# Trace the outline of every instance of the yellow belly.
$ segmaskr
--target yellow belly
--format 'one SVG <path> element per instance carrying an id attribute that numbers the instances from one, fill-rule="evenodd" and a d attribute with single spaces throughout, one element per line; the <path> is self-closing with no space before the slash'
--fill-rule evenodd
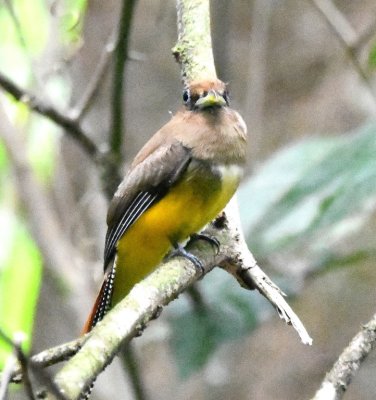
<path id="1" fill-rule="evenodd" d="M 221 167 L 221 178 L 210 174 L 198 173 L 191 175 L 188 171 L 180 182 L 169 191 L 167 195 L 145 212 L 129 229 L 118 242 L 117 249 L 117 271 L 114 286 L 113 305 L 122 299 L 131 289 L 135 284 L 144 278 L 155 269 L 169 251 L 174 243 L 182 242 L 194 233 L 198 232 L 222 210 L 235 192 L 240 179 L 240 169 L 235 166 Z"/>

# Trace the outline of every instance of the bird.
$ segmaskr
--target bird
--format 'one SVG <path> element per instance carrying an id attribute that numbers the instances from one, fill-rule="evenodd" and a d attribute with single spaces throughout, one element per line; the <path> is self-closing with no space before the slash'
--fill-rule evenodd
<path id="1" fill-rule="evenodd" d="M 196 267 L 200 267 L 200 260 L 184 249 L 184 243 L 199 232 L 221 212 L 234 194 L 241 180 L 246 162 L 247 136 L 246 124 L 238 112 L 230 108 L 227 85 L 217 78 L 195 80 L 185 85 L 183 92 L 183 108 L 174 115 L 161 129 L 157 131 L 141 149 L 134 159 L 123 180 L 118 187 L 110 203 L 107 216 L 107 230 L 104 253 L 104 277 L 102 285 L 91 312 L 81 333 L 87 333 L 103 318 L 107 311 L 124 298 L 136 284 L 156 269 L 168 254 L 180 255 L 191 260 Z"/>

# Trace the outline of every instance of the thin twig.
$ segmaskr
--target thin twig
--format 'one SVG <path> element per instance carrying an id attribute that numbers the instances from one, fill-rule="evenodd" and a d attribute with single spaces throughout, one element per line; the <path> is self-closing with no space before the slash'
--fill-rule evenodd
<path id="1" fill-rule="evenodd" d="M 30 109 L 51 120 L 66 130 L 66 133 L 79 143 L 82 147 L 84 151 L 96 161 L 101 157 L 100 153 L 96 145 L 82 128 L 78 122 L 55 108 L 50 104 L 46 103 L 35 95 L 20 87 L 0 72 L 0 87 L 5 91 L 14 97 L 14 99 L 27 105 Z"/>
<path id="2" fill-rule="evenodd" d="M 187 289 L 186 293 L 189 298 L 189 299 L 192 304 L 193 309 L 196 313 L 200 314 L 207 311 L 208 309 L 207 304 L 206 304 L 204 299 L 198 286 L 196 285 L 192 285 Z"/>
<path id="3" fill-rule="evenodd" d="M 23 382 L 29 398 L 30 400 L 35 398 L 28 373 L 29 367 L 38 379 L 54 397 L 60 400 L 67 400 L 63 393 L 61 393 L 55 383 L 47 372 L 41 368 L 46 367 L 68 359 L 78 351 L 86 337 L 80 337 L 79 339 L 44 351 L 28 359 L 24 355 L 20 347 L 15 344 L 7 338 L 7 342 L 13 345 L 14 351 L 14 362 L 9 366 L 9 370 L 4 370 L 2 374 L 0 374 L 0 383 L 1 381 L 0 394 L 5 390 L 3 385 L 8 384 L 9 382 L 18 383 Z M 38 398 L 43 398 L 46 394 L 44 392 L 38 394 Z M 0 336 L 4 337 L 1 331 L 0 332 Z M 3 399 L 0 395 L 0 400 L 4 400 Z"/>
<path id="4" fill-rule="evenodd" d="M 130 379 L 131 384 L 133 389 L 134 397 L 137 400 L 147 400 L 147 396 L 144 387 L 141 377 L 142 376 L 141 371 L 138 364 L 138 358 L 133 346 L 130 342 L 122 351 L 120 356 L 124 369 L 128 372 Z"/>
<path id="5" fill-rule="evenodd" d="M 14 26 L 16 34 L 21 45 L 30 62 L 31 65 L 32 63 L 29 50 L 26 42 L 24 34 L 23 34 L 20 22 L 15 11 L 13 2 L 10 0 L 4 0 L 7 9 Z"/>
<path id="6" fill-rule="evenodd" d="M 10 337 L 3 331 L 4 330 L 0 328 L 0 336 L 1 340 L 8 344 L 10 347 L 14 348 L 14 343 Z"/>
<path id="7" fill-rule="evenodd" d="M 352 48 L 358 39 L 358 35 L 347 19 L 331 0 L 311 0 L 314 5 L 320 12 L 324 17 L 332 30 L 333 30 L 340 40 L 344 43 L 347 48 Z"/>
<path id="8" fill-rule="evenodd" d="M 7 367 L 3 373 L 1 377 L 2 386 L 0 389 L 0 399 L 6 398 L 6 387 L 11 381 L 14 374 L 14 370 L 16 366 L 16 360 L 18 360 L 22 374 L 23 378 L 24 386 L 29 399 L 35 400 L 31 382 L 29 375 L 28 360 L 21 348 L 24 338 L 24 334 L 15 334 L 14 340 L 11 340 L 8 335 L 6 335 L 4 331 L 0 329 L 0 338 L 13 348 L 13 352 L 9 360 Z"/>
<path id="9" fill-rule="evenodd" d="M 121 17 L 119 22 L 118 35 L 114 57 L 114 69 L 112 93 L 112 110 L 111 133 L 110 146 L 112 154 L 115 156 L 116 163 L 120 163 L 121 157 L 121 152 L 124 134 L 123 129 L 124 101 L 124 69 L 128 53 L 130 30 L 132 18 L 136 2 L 136 0 L 123 0 L 122 4 Z"/>
<path id="10" fill-rule="evenodd" d="M 14 346 L 16 355 L 21 367 L 23 379 L 24 387 L 26 391 L 27 395 L 30 400 L 35 400 L 35 398 L 30 378 L 29 371 L 29 365 L 27 357 L 26 357 L 21 348 L 22 342 L 22 340 L 18 340 L 17 337 L 14 341 Z"/>
<path id="11" fill-rule="evenodd" d="M 118 31 L 116 27 L 111 34 L 101 54 L 97 65 L 83 94 L 77 102 L 71 109 L 69 113 L 72 119 L 79 121 L 84 117 L 97 93 L 110 64 L 110 62 L 116 48 L 116 38 Z M 128 50 L 126 59 L 134 61 L 145 61 L 146 57 L 144 54 L 136 51 Z"/>
<path id="12" fill-rule="evenodd" d="M 41 368 L 47 367 L 56 364 L 60 362 L 65 361 L 72 357 L 82 346 L 82 345 L 87 338 L 86 336 L 84 337 L 80 337 L 73 341 L 59 345 L 55 347 L 45 350 L 35 355 L 30 358 L 30 362 L 33 366 Z M 17 365 L 12 374 L 11 378 L 12 382 L 16 383 L 20 383 L 22 380 L 22 371 L 20 365 Z"/>
<path id="13" fill-rule="evenodd" d="M 13 354 L 9 355 L 6 361 L 0 377 L 0 400 L 5 400 L 7 399 L 8 387 L 12 377 L 13 371 L 17 363 L 17 359 L 13 351 Z"/>
<path id="14" fill-rule="evenodd" d="M 281 319 L 294 328 L 298 334 L 303 344 L 312 345 L 312 340 L 303 324 L 295 313 L 284 299 L 285 295 L 279 287 L 261 270 L 249 249 L 245 240 L 241 225 L 238 207 L 235 196 L 225 208 L 224 214 L 217 219 L 221 224 L 225 224 L 226 228 L 226 240 L 220 243 L 224 243 L 221 250 L 228 256 L 218 265 L 234 276 L 243 287 L 250 289 L 257 289 L 271 303 L 278 313 Z M 216 235 L 215 229 L 211 234 Z M 217 222 L 214 222 L 214 228 Z"/>
<path id="15" fill-rule="evenodd" d="M 1 375 L 0 376 L 0 400 L 6 400 L 7 396 L 8 388 L 9 384 L 12 380 L 13 373 L 17 363 L 16 353 L 13 342 L 4 331 L 0 327 L 0 340 L 8 344 L 13 350 L 12 354 L 10 354 L 6 361 L 5 366 Z"/>
<path id="16" fill-rule="evenodd" d="M 15 9 L 15 5 L 13 0 L 3 0 L 8 10 L 8 12 L 13 23 L 15 31 L 26 58 L 29 64 L 31 75 L 34 80 L 36 85 L 36 89 L 38 92 L 40 97 L 44 97 L 46 101 L 47 95 L 44 89 L 45 87 L 38 72 L 37 68 L 35 68 L 35 64 L 24 34 L 19 18 Z M 49 102 L 51 100 L 48 98 Z"/>
<path id="17" fill-rule="evenodd" d="M 31 357 L 31 362 L 34 364 L 42 367 L 54 365 L 58 362 L 65 361 L 75 354 L 80 349 L 87 338 L 87 336 L 82 336 L 77 339 L 67 343 L 51 348 Z"/>
<path id="18" fill-rule="evenodd" d="M 102 82 L 103 82 L 103 78 L 109 66 L 111 58 L 115 49 L 115 31 L 110 34 L 110 37 L 101 54 L 100 58 L 94 71 L 90 78 L 89 82 L 84 92 L 78 101 L 76 105 L 72 107 L 71 111 L 69 113 L 72 119 L 78 121 L 82 119 L 88 110 L 95 96 L 99 89 Z"/>
<path id="19" fill-rule="evenodd" d="M 331 0 L 310 0 L 311 2 L 324 18 L 329 27 L 339 40 L 345 50 L 347 55 L 371 96 L 373 100 L 374 106 L 376 106 L 376 96 L 374 90 L 367 74 L 360 61 L 357 56 L 357 53 L 354 47 L 359 41 L 358 35 L 347 20 L 343 14 L 342 14 Z"/>
<path id="20" fill-rule="evenodd" d="M 43 92 L 43 86 L 35 68 L 34 69 L 34 64 L 32 56 L 29 48 L 22 28 L 21 23 L 17 15 L 15 8 L 15 2 L 11 0 L 4 0 L 7 9 L 10 17 L 13 23 L 15 31 L 26 58 L 30 65 L 30 69 L 32 77 L 34 78 L 37 85 L 37 89 L 39 93 Z"/>
<path id="21" fill-rule="evenodd" d="M 29 400 L 35 400 L 36 398 L 34 394 L 29 374 L 30 369 L 39 380 L 57 399 L 62 400 L 67 400 L 67 398 L 60 392 L 48 373 L 39 366 L 34 363 L 26 357 L 21 348 L 22 341 L 16 338 L 14 342 L 15 353 L 17 357 L 19 363 L 21 367 L 22 377 L 22 381 L 24 385 Z M 37 397 L 40 397 L 39 394 Z"/>
<path id="22" fill-rule="evenodd" d="M 320 388 L 312 399 L 313 400 L 338 400 L 342 399 L 353 377 L 371 351 L 376 347 L 376 313 L 367 324 L 363 326 L 361 330 L 352 340 L 348 346 L 344 350 L 332 368 L 330 372 L 328 372 Z"/>

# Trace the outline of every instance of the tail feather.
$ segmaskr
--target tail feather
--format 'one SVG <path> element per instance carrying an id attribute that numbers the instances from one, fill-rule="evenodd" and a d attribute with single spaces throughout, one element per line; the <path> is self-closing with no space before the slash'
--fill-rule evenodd
<path id="1" fill-rule="evenodd" d="M 98 296 L 97 297 L 91 312 L 80 334 L 83 335 L 91 331 L 91 330 L 104 316 L 111 306 L 112 296 L 113 292 L 115 275 L 116 271 L 116 257 L 106 273 Z M 85 389 L 84 389 L 79 397 L 79 400 L 89 400 L 94 385 L 94 381 Z"/>
<path id="2" fill-rule="evenodd" d="M 112 264 L 109 270 L 106 274 L 99 293 L 89 316 L 80 334 L 83 335 L 91 331 L 91 330 L 98 322 L 102 320 L 104 316 L 111 307 L 112 296 L 113 292 L 115 275 L 116 271 L 116 259 Z"/>

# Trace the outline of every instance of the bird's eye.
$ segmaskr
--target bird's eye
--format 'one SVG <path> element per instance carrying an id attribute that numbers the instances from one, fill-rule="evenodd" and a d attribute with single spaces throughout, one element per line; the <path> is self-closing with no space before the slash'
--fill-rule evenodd
<path id="1" fill-rule="evenodd" d="M 190 101 L 190 93 L 189 89 L 185 89 L 187 90 L 184 90 L 183 95 L 183 100 L 185 104 L 189 103 Z"/>

